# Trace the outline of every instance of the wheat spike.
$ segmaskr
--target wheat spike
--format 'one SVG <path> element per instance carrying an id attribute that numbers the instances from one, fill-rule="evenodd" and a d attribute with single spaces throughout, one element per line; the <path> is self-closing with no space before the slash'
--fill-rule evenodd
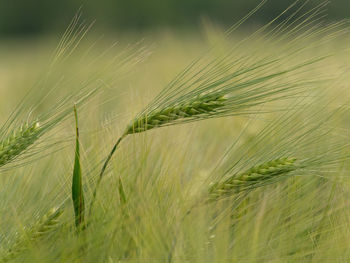
<path id="1" fill-rule="evenodd" d="M 215 112 L 224 106 L 227 98 L 221 94 L 216 93 L 212 94 L 201 94 L 190 100 L 167 107 L 162 109 L 156 110 L 150 113 L 135 119 L 127 128 L 124 135 L 143 132 L 150 129 L 163 126 L 171 123 L 177 121 L 175 120 L 193 118 L 210 114 Z"/>
<path id="2" fill-rule="evenodd" d="M 0 144 L 0 167 L 8 163 L 14 159 L 18 156 L 30 146 L 39 138 L 41 131 L 40 127 L 39 122 L 35 121 L 35 122 L 29 124 L 25 124 L 21 126 L 18 130 L 13 132 L 3 140 Z"/>
<path id="3" fill-rule="evenodd" d="M 49 212 L 40 219 L 37 225 L 33 230 L 31 234 L 30 239 L 33 241 L 37 239 L 42 237 L 50 232 L 55 229 L 59 222 L 58 218 L 62 215 L 63 211 L 60 209 L 56 208 L 52 208 Z"/>
<path id="4" fill-rule="evenodd" d="M 0 262 L 7 262 L 13 259 L 21 253 L 27 249 L 29 243 L 33 243 L 53 231 L 57 226 L 59 222 L 59 218 L 63 212 L 60 208 L 52 208 L 49 212 L 42 217 L 36 224 L 28 229 L 24 229 L 24 233 L 18 236 L 18 238 L 11 247 L 0 260 Z"/>
<path id="5" fill-rule="evenodd" d="M 215 200 L 221 197 L 229 196 L 233 194 L 233 193 L 237 193 L 264 185 L 273 179 L 277 179 L 281 176 L 286 175 L 297 168 L 295 164 L 296 158 L 279 158 L 253 167 L 246 171 L 242 173 L 237 174 L 228 178 L 222 182 L 219 182 L 212 185 L 209 191 L 210 197 L 211 200 Z"/>

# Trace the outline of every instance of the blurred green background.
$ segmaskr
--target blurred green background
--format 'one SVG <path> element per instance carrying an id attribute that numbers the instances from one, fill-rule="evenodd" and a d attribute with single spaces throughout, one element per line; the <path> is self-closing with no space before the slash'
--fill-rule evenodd
<path id="1" fill-rule="evenodd" d="M 142 31 L 149 31 L 161 28 L 182 29 L 195 29 L 199 27 L 203 18 L 225 26 L 233 23 L 259 4 L 260 0 L 98 0 L 89 0 L 85 1 L 77 0 L 0 0 L 0 37 L 33 36 L 61 31 L 81 6 L 85 17 L 83 18 L 97 20 L 96 26 L 105 30 Z M 270 0 L 249 22 L 257 24 L 264 23 L 279 14 L 295 0 Z M 327 14 L 330 20 L 350 17 L 350 0 L 333 0 L 329 5 Z M 312 0 L 311 4 L 323 2 Z"/>

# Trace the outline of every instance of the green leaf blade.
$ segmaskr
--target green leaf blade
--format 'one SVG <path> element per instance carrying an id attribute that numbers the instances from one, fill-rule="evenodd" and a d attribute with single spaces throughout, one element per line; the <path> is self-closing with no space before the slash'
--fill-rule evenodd
<path id="1" fill-rule="evenodd" d="M 74 209 L 75 217 L 75 224 L 78 229 L 84 228 L 85 223 L 84 218 L 84 209 L 85 211 L 84 197 L 82 185 L 82 175 L 80 159 L 79 133 L 78 126 L 78 119 L 76 107 L 74 105 L 74 110 L 76 125 L 76 140 L 75 157 L 73 173 L 72 184 L 72 197 Z"/>

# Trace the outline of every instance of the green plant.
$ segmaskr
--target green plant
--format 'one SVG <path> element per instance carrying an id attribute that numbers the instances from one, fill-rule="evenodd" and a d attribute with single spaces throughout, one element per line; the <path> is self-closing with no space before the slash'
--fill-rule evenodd
<path id="1" fill-rule="evenodd" d="M 10 162 L 20 155 L 24 151 L 34 143 L 40 136 L 43 130 L 40 126 L 39 122 L 35 121 L 29 124 L 25 124 L 20 127 L 18 131 L 14 131 L 3 140 L 0 144 L 0 167 Z"/>
<path id="2" fill-rule="evenodd" d="M 323 60 L 328 56 L 305 58 L 294 63 L 293 57 L 302 55 L 306 51 L 321 45 L 325 40 L 319 41 L 320 36 L 329 35 L 329 39 L 341 33 L 342 23 L 336 23 L 324 28 L 318 28 L 318 18 L 322 13 L 323 4 L 312 10 L 304 13 L 299 9 L 284 20 L 278 22 L 282 14 L 265 26 L 249 37 L 232 46 L 227 48 L 227 52 L 218 55 L 215 51 L 215 46 L 206 54 L 193 62 L 165 87 L 144 110 L 137 114 L 114 145 L 111 151 L 105 160 L 97 180 L 90 206 L 90 214 L 101 181 L 109 162 L 121 142 L 126 136 L 147 131 L 155 128 L 226 116 L 246 115 L 259 114 L 274 111 L 274 108 L 262 109 L 261 105 L 278 100 L 285 100 L 301 96 L 307 96 L 313 87 L 322 77 L 318 80 L 305 81 L 302 76 L 306 71 L 310 70 L 319 62 Z M 265 36 L 270 38 L 265 45 L 271 45 L 271 52 L 261 57 L 256 55 L 256 50 L 246 49 L 252 41 L 259 41 Z M 225 38 L 229 43 L 230 34 L 256 10 L 251 13 L 227 31 Z M 282 45 L 282 53 L 276 54 L 273 50 L 274 45 Z M 290 42 L 285 42 L 286 38 L 294 38 Z M 308 43 L 307 48 L 303 43 Z M 309 28 L 314 28 L 311 32 Z"/>
<path id="3" fill-rule="evenodd" d="M 0 129 L 0 138 L 12 145 L 7 152 L 18 154 L 1 167 L 0 194 L 0 236 L 2 261 L 25 262 L 217 262 L 348 262 L 349 196 L 348 183 L 349 145 L 348 138 L 349 116 L 347 88 L 347 74 L 335 82 L 325 81 L 328 74 L 337 75 L 345 65 L 337 57 L 321 60 L 326 51 L 334 52 L 345 39 L 326 46 L 327 50 L 314 48 L 324 40 L 317 42 L 323 30 L 327 39 L 331 38 L 329 27 L 313 27 L 309 22 L 316 18 L 312 12 L 296 21 L 290 17 L 275 26 L 269 25 L 243 41 L 241 33 L 227 36 L 165 88 L 163 92 L 140 112 L 137 100 L 130 104 L 127 97 L 133 95 L 126 89 L 129 82 L 139 85 L 136 96 L 144 102 L 144 93 L 153 94 L 164 76 L 189 57 L 187 51 L 178 57 L 178 45 L 174 38 L 167 49 L 160 48 L 158 58 L 168 55 L 171 65 L 160 63 L 156 56 L 145 69 L 116 85 L 107 81 L 108 102 L 102 96 L 79 107 L 79 121 L 84 121 L 85 131 L 78 130 L 78 114 L 75 109 L 75 136 L 72 136 L 72 123 L 61 122 L 72 114 L 72 105 L 79 97 L 74 89 L 81 84 L 62 85 L 62 96 L 38 105 L 37 101 L 43 98 L 42 93 L 27 102 L 35 108 L 31 111 L 24 107 Z M 115 125 L 106 114 L 107 110 L 139 112 L 125 127 L 120 116 L 121 135 L 104 165 L 98 183 L 104 175 L 107 180 L 98 193 L 100 198 L 91 215 L 87 218 L 84 202 L 95 199 L 94 182 L 96 173 L 100 168 L 104 148 L 115 135 Z M 95 85 L 89 77 L 103 76 L 106 61 L 103 55 L 98 65 L 87 65 L 79 55 L 77 65 L 67 64 L 65 78 L 78 71 L 86 82 Z M 52 152 L 43 160 L 6 172 L 7 168 L 36 153 L 44 156 L 43 150 L 56 138 L 67 142 L 67 147 L 58 152 Z M 59 216 L 51 222 L 46 221 L 51 215 L 38 219 L 32 217 L 53 203 L 60 204 L 58 211 L 68 210 L 67 223 Z M 136 140 L 119 152 L 118 165 L 113 168 L 114 175 L 107 177 L 107 166 L 119 144 L 128 134 Z M 204 48 L 202 39 L 179 39 L 182 44 L 199 50 Z M 197 126 L 179 124 L 238 114 L 236 118 L 225 118 Z M 16 97 L 11 84 L 0 93 Z M 95 54 L 90 50 L 83 50 L 86 57 L 95 59 Z M 33 143 L 15 143 L 26 138 L 33 138 Z M 20 72 L 9 72 L 9 79 L 19 76 Z M 174 126 L 159 133 L 156 128 Z M 35 128 L 45 130 L 36 137 Z M 82 167 L 83 154 L 89 158 Z M 84 137 L 84 149 L 78 140 Z M 22 151 L 17 145 L 28 145 Z M 89 94 L 91 87 L 80 94 Z M 49 82 L 40 86 L 51 87 Z M 225 147 L 228 151 L 220 158 Z M 105 129 L 100 133 L 101 122 Z M 341 53 L 343 60 L 349 57 Z M 75 146 L 74 162 L 72 151 Z"/>
<path id="4" fill-rule="evenodd" d="M 287 175 L 299 167 L 295 164 L 296 158 L 279 158 L 274 160 L 255 166 L 242 173 L 231 176 L 221 182 L 217 182 L 212 185 L 209 190 L 210 200 L 212 201 L 217 200 L 224 197 L 231 196 L 240 192 L 252 190 L 255 188 L 271 183 Z"/>
<path id="5" fill-rule="evenodd" d="M 78 230 L 85 228 L 84 212 L 85 214 L 84 195 L 82 184 L 82 174 L 80 160 L 80 149 L 78 122 L 78 118 L 76 106 L 74 106 L 74 110 L 76 125 L 76 140 L 75 157 L 73 173 L 72 182 L 72 197 L 74 209 L 75 217 L 75 224 Z"/>
<path id="6" fill-rule="evenodd" d="M 28 228 L 24 228 L 22 232 L 17 235 L 16 241 L 12 244 L 10 249 L 0 258 L 0 262 L 6 262 L 10 261 L 23 252 L 28 249 L 28 246 L 31 246 L 41 239 L 50 234 L 57 229 L 59 223 L 59 219 L 63 212 L 63 210 L 57 208 L 53 208 L 41 218 L 32 226 Z"/>

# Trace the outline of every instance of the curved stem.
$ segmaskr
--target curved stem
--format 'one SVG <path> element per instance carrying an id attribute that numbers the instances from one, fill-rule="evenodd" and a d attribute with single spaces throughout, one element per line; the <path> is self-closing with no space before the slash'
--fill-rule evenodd
<path id="1" fill-rule="evenodd" d="M 124 137 L 126 137 L 126 133 L 119 138 L 113 147 L 111 151 L 107 157 L 104 163 L 98 178 L 97 181 L 90 204 L 89 212 L 89 216 L 91 215 L 92 209 L 96 198 L 97 192 L 106 169 L 110 161 L 118 146 Z"/>

